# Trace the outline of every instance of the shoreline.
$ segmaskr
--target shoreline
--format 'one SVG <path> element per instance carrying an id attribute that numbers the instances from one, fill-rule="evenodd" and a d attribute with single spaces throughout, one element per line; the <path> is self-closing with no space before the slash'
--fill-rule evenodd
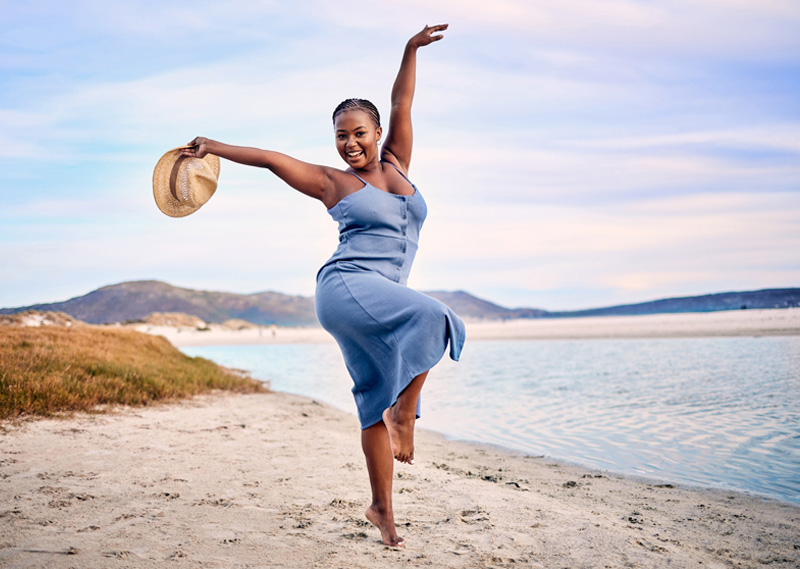
<path id="1" fill-rule="evenodd" d="M 537 567 L 622 566 L 661 567 L 760 565 L 789 568 L 800 562 L 800 506 L 733 491 L 691 488 L 592 470 L 487 445 L 458 442 L 420 428 L 417 435 L 418 461 L 414 466 L 395 464 L 395 513 L 399 531 L 409 542 L 402 551 L 382 547 L 379 532 L 364 520 L 363 513 L 369 503 L 369 486 L 354 416 L 304 397 L 275 392 L 255 395 L 213 394 L 175 403 L 58 420 L 45 419 L 4 426 L 0 431 L 0 519 L 0 566 L 103 567 L 121 560 L 135 567 L 162 567 L 168 560 L 199 569 L 246 565 L 277 567 L 407 567 L 410 563 L 435 567 Z"/>
<path id="2" fill-rule="evenodd" d="M 509 321 L 466 321 L 468 341 L 519 341 L 664 338 L 757 337 L 792 336 L 800 335 L 800 308 L 763 310 L 740 310 L 703 313 L 660 314 L 656 315 L 513 320 Z M 335 344 L 329 334 L 321 328 L 286 328 L 276 327 L 236 331 L 212 325 L 207 330 L 164 328 L 150 333 L 163 333 L 177 348 L 232 345 Z M 587 464 L 567 458 L 549 457 L 554 460 L 581 468 L 603 468 L 603 464 Z M 611 468 L 607 471 L 623 476 L 647 479 L 648 473 Z M 753 495 L 800 505 L 800 500 L 791 500 L 789 496 L 755 492 Z M 510 452 L 522 451 L 513 445 L 505 447 L 499 444 L 498 449 Z M 662 482 L 687 484 L 665 475 Z M 696 481 L 697 489 L 713 488 Z M 485 444 L 467 439 L 452 439 L 468 443 Z M 730 491 L 749 491 L 743 488 L 734 488 Z M 715 487 L 724 491 L 724 486 Z"/>
<path id="3" fill-rule="evenodd" d="M 739 310 L 704 313 L 692 313 L 552 319 L 531 319 L 504 321 L 466 321 L 468 341 L 530 341 L 547 340 L 564 341 L 660 338 L 710 338 L 734 337 L 750 338 L 800 335 L 800 308 L 789 309 Z M 286 328 L 276 327 L 236 331 L 212 325 L 206 330 L 163 328 L 159 331 L 179 348 L 233 345 L 335 344 L 329 334 L 321 328 Z M 566 458 L 550 457 L 554 460 L 585 468 L 605 468 L 596 462 L 588 464 Z M 608 471 L 624 476 L 647 478 L 648 473 L 621 469 Z M 768 499 L 785 500 L 796 505 L 800 500 L 784 495 L 754 493 Z M 511 452 L 521 451 L 520 447 L 512 445 L 498 447 Z M 664 474 L 662 482 L 679 483 L 674 478 Z M 696 481 L 697 489 L 710 488 Z M 743 487 L 732 490 L 748 492 Z M 464 442 L 478 442 L 467 439 L 459 439 Z M 348 409 L 340 404 L 339 408 Z"/>
<path id="4" fill-rule="evenodd" d="M 529 319 L 502 321 L 466 321 L 468 341 L 479 340 L 562 340 L 699 337 L 722 337 L 800 335 L 800 308 L 785 309 L 751 310 L 629 316 L 606 316 L 550 319 Z M 177 347 L 224 345 L 257 345 L 307 343 L 333 343 L 331 336 L 322 327 L 253 327 L 240 330 L 232 330 L 213 324 L 202 330 L 192 327 L 156 326 L 137 324 L 131 328 L 147 333 L 162 335 Z"/>

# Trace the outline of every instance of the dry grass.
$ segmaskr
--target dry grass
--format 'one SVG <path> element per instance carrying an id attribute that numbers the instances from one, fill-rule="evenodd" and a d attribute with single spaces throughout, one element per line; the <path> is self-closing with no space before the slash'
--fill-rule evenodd
<path id="1" fill-rule="evenodd" d="M 245 392 L 266 391 L 261 382 L 234 374 L 205 359 L 188 357 L 172 346 L 165 338 L 132 331 L 107 329 L 89 326 L 71 328 L 61 327 L 29 327 L 1 326 L 0 331 L 0 420 L 30 415 L 47 416 L 62 412 L 89 411 L 100 405 L 147 405 L 155 402 L 191 396 L 217 389 Z"/>

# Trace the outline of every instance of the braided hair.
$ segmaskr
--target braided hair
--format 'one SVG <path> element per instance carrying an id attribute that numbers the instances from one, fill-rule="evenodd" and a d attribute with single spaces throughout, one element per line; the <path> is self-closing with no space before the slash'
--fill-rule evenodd
<path id="1" fill-rule="evenodd" d="M 364 99 L 352 98 L 344 101 L 339 104 L 334 111 L 332 117 L 334 124 L 336 119 L 336 118 L 340 113 L 356 109 L 361 110 L 367 113 L 375 124 L 376 128 L 380 127 L 380 116 L 378 111 L 374 104 Z"/>

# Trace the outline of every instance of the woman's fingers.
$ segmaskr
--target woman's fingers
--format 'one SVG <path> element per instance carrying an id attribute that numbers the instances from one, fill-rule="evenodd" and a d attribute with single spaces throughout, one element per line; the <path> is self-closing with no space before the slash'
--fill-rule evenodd
<path id="1" fill-rule="evenodd" d="M 207 139 L 201 137 L 197 137 L 188 144 L 179 148 L 183 155 L 192 157 L 203 158 L 207 154 L 205 150 L 205 143 Z"/>
<path id="2" fill-rule="evenodd" d="M 415 35 L 410 41 L 411 44 L 418 47 L 428 45 L 433 42 L 441 40 L 444 36 L 438 32 L 443 32 L 448 28 L 448 24 L 438 24 L 440 25 L 429 26 L 425 26 L 422 31 Z"/>
<path id="3" fill-rule="evenodd" d="M 448 24 L 441 24 L 438 25 L 427 27 L 428 35 L 431 41 L 438 41 L 444 38 L 443 34 L 433 35 L 439 32 L 443 32 L 448 28 Z"/>

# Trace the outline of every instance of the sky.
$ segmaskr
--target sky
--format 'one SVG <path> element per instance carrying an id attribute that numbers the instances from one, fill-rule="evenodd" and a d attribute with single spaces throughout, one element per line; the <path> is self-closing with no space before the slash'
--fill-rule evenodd
<path id="1" fill-rule="evenodd" d="M 337 246 L 337 227 L 321 203 L 295 192 L 268 171 L 223 161 L 217 193 L 199 212 L 180 220 L 167 217 L 156 208 L 152 194 L 152 170 L 162 154 L 199 136 L 283 152 L 310 162 L 345 168 L 335 149 L 331 113 L 339 101 L 353 96 L 372 100 L 387 118 L 390 91 L 405 42 L 426 24 L 450 23 L 444 40 L 420 50 L 413 116 L 416 141 L 410 173 L 430 210 L 409 285 L 420 290 L 462 290 L 504 306 L 570 310 L 727 291 L 800 286 L 800 2 L 793 0 L 494 0 L 389 0 L 355 4 L 333 0 L 216 1 L 0 1 L 0 308 L 62 301 L 120 281 L 155 279 L 186 288 L 244 293 L 267 291 L 313 296 L 316 272 Z"/>

